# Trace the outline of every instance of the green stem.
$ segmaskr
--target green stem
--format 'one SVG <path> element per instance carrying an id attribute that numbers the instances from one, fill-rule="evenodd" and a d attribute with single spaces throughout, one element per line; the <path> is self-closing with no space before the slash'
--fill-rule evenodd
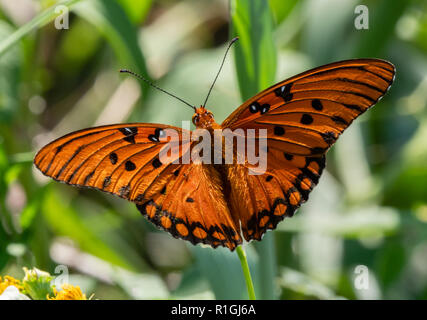
<path id="1" fill-rule="evenodd" d="M 245 251 L 244 251 L 242 246 L 237 246 L 236 251 L 240 260 L 243 272 L 247 287 L 249 299 L 252 300 L 256 300 L 254 288 L 248 264 Z"/>

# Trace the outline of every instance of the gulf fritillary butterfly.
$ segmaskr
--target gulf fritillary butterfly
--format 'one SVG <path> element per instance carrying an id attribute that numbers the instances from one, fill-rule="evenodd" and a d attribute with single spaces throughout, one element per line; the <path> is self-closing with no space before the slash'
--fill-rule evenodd
<path id="1" fill-rule="evenodd" d="M 159 152 L 165 143 L 159 139 L 167 129 L 174 129 L 180 134 L 176 137 L 182 142 L 183 129 L 160 124 L 137 123 L 108 125 L 76 131 L 60 138 L 43 147 L 36 155 L 34 163 L 41 172 L 58 181 L 81 187 L 89 187 L 113 194 L 135 203 L 139 211 L 150 221 L 175 237 L 187 240 L 194 244 L 203 243 L 213 247 L 226 246 L 232 251 L 245 240 L 260 240 L 267 229 L 275 229 L 278 223 L 286 217 L 291 217 L 299 206 L 308 199 L 309 193 L 318 182 L 325 165 L 325 153 L 354 119 L 371 107 L 386 93 L 394 80 L 395 68 L 390 62 L 376 59 L 353 59 L 329 64 L 305 72 L 278 83 L 263 91 L 241 105 L 220 125 L 216 123 L 211 112 L 203 106 L 196 108 L 192 120 L 197 128 L 206 128 L 211 132 L 215 129 L 262 128 L 267 130 L 267 171 L 261 175 L 249 175 L 247 164 L 225 164 L 221 165 L 198 163 L 180 164 L 170 162 L 162 163 L 159 159 Z M 194 146 L 187 142 L 187 150 Z M 182 149 L 178 156 L 183 156 Z"/>

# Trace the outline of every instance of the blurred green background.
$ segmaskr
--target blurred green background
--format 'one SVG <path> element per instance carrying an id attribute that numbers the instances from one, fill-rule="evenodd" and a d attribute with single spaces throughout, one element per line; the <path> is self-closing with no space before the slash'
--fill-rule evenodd
<path id="1" fill-rule="evenodd" d="M 191 110 L 168 96 L 146 86 L 129 76 L 117 73 L 120 68 L 129 68 L 154 80 L 158 85 L 197 105 L 202 103 L 221 61 L 228 40 L 238 33 L 240 37 L 225 65 L 208 103 L 219 123 L 246 99 L 275 82 L 318 65 L 349 58 L 375 57 L 391 61 L 397 68 L 396 80 L 388 94 L 371 110 L 358 119 L 329 152 L 327 169 L 309 200 L 292 219 L 286 219 L 261 242 L 245 244 L 258 299 L 426 299 L 427 292 L 427 2 L 419 0 L 372 0 L 363 2 L 369 10 L 369 30 L 355 29 L 357 1 L 327 0 L 183 0 L 136 1 L 128 0 L 70 0 L 61 2 L 69 8 L 69 29 L 55 29 L 57 1 L 1 0 L 0 7 L 0 273 L 22 277 L 22 266 L 36 267 L 58 275 L 57 265 L 68 266 L 71 284 L 80 285 L 87 294 L 94 292 L 97 299 L 233 299 L 248 298 L 237 255 L 227 250 L 193 246 L 159 231 L 142 217 L 132 203 L 92 190 L 82 190 L 51 181 L 35 170 L 31 160 L 38 149 L 53 139 L 71 131 L 97 125 L 130 121 L 163 123 L 177 126 L 192 116 Z M 367 266 L 369 274 L 367 287 L 358 288 L 357 267 Z"/>

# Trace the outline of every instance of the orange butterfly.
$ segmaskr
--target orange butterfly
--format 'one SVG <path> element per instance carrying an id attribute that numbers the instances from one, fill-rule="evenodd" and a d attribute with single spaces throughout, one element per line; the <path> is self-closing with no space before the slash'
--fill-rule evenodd
<path id="1" fill-rule="evenodd" d="M 387 92 L 393 81 L 396 69 L 390 62 L 376 59 L 355 59 L 328 64 L 300 74 L 266 89 L 237 108 L 221 125 L 215 122 L 212 113 L 203 106 L 196 108 L 192 120 L 197 128 L 205 128 L 211 132 L 215 129 L 267 129 L 267 171 L 261 175 L 248 174 L 250 164 L 217 164 L 193 163 L 185 164 L 159 161 L 159 152 L 165 144 L 160 138 L 170 129 L 174 129 L 178 134 L 175 139 L 183 145 L 178 153 L 180 157 L 193 146 L 190 141 L 183 141 L 185 130 L 167 125 L 138 123 L 110 125 L 86 129 L 71 133 L 52 142 L 40 150 L 35 158 L 34 163 L 41 172 L 54 179 L 72 185 L 95 188 L 132 201 L 146 218 L 175 237 L 187 240 L 194 244 L 203 243 L 213 247 L 224 246 L 233 250 L 245 240 L 260 240 L 267 229 L 275 229 L 278 223 L 286 217 L 291 217 L 299 206 L 308 199 L 309 193 L 318 182 L 325 165 L 325 153 L 354 119 L 376 103 Z"/>

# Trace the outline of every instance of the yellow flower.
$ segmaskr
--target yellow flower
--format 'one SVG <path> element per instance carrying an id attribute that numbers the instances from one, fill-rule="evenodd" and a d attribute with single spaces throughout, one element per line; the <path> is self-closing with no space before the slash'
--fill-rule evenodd
<path id="1" fill-rule="evenodd" d="M 47 296 L 48 301 L 49 300 L 87 300 L 86 295 L 82 293 L 82 292 L 79 286 L 75 286 L 68 284 L 63 284 L 62 286 L 62 290 L 57 292 L 56 288 L 53 288 L 54 293 L 54 297 L 51 297 Z"/>
<path id="2" fill-rule="evenodd" d="M 0 294 L 2 294 L 5 289 L 10 286 L 14 286 L 21 292 L 23 291 L 23 287 L 20 281 L 10 276 L 5 276 L 3 279 L 0 275 Z"/>

